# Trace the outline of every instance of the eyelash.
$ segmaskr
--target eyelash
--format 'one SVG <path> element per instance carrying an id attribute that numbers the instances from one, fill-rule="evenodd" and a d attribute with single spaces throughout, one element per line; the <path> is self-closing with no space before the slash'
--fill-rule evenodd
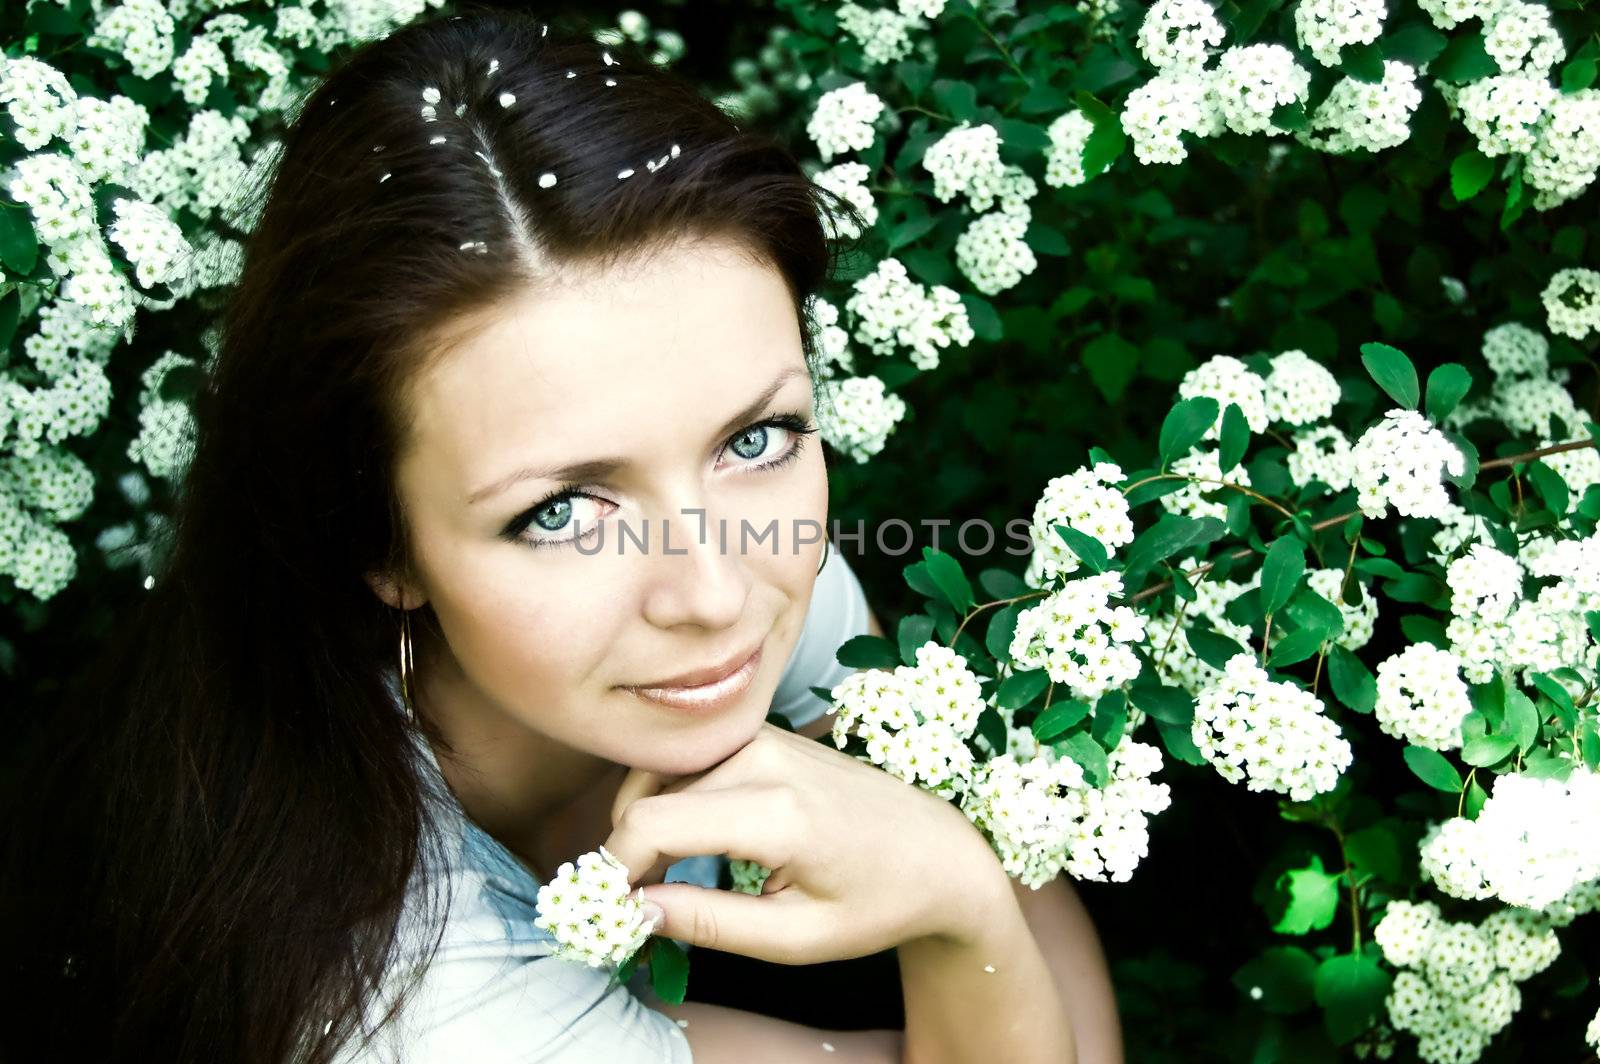
<path id="1" fill-rule="evenodd" d="M 793 441 L 786 452 L 777 458 L 749 467 L 754 470 L 775 470 L 790 464 L 798 459 L 804 447 L 806 437 L 817 432 L 819 428 L 797 413 L 784 413 L 746 426 L 730 437 L 724 446 L 752 430 L 772 426 L 782 428 L 793 434 Z M 574 537 L 558 540 L 536 540 L 524 538 L 523 534 L 533 522 L 534 515 L 547 506 L 564 498 L 585 495 L 579 490 L 580 485 L 566 485 L 536 502 L 507 525 L 502 534 L 507 540 L 535 549 L 550 549 L 568 546 L 585 537 Z"/>

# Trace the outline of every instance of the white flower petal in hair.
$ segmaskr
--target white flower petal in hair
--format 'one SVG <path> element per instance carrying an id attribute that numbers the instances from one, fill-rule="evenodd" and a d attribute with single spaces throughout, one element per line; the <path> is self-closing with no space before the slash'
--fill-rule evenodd
<path id="1" fill-rule="evenodd" d="M 541 188 L 548 188 L 553 186 L 558 182 L 555 173 L 547 172 L 540 175 L 538 183 Z"/>
<path id="2" fill-rule="evenodd" d="M 486 76 L 492 76 L 497 70 L 499 66 L 499 60 L 496 58 L 492 58 L 486 73 Z"/>
<path id="3" fill-rule="evenodd" d="M 674 143 L 671 148 L 670 153 L 671 157 L 675 158 L 679 156 L 681 151 L 679 144 Z"/>
<path id="4" fill-rule="evenodd" d="M 493 165 L 492 160 L 482 152 L 475 150 L 474 154 L 484 161 L 493 175 L 497 177 L 503 176 L 501 172 Z"/>
<path id="5" fill-rule="evenodd" d="M 437 135 L 429 139 L 429 144 L 438 144 L 446 142 L 447 138 L 445 135 Z"/>
<path id="6" fill-rule="evenodd" d="M 458 104 L 454 110 L 454 114 L 458 117 L 462 116 L 467 108 L 467 104 L 465 102 Z"/>
<path id="7" fill-rule="evenodd" d="M 475 249 L 481 253 L 487 253 L 487 248 L 486 243 L 481 241 L 468 241 L 463 243 L 459 246 L 459 250 Z"/>
<path id="8" fill-rule="evenodd" d="M 616 80 L 609 77 L 605 79 L 605 84 L 610 87 L 614 87 L 618 84 Z"/>
<path id="9" fill-rule="evenodd" d="M 607 66 L 614 65 L 616 61 L 612 57 L 609 51 L 602 51 L 602 57 L 604 62 Z"/>
<path id="10" fill-rule="evenodd" d="M 376 153 L 377 152 L 381 152 L 387 146 L 383 144 L 378 144 L 373 146 L 372 151 Z"/>
<path id="11" fill-rule="evenodd" d="M 431 105 L 423 105 L 420 110 L 421 116 L 424 121 L 436 121 L 436 109 Z"/>
<path id="12" fill-rule="evenodd" d="M 386 171 L 380 178 L 378 182 L 380 184 L 389 179 L 393 175 Z"/>
<path id="13" fill-rule="evenodd" d="M 437 87 L 429 86 L 422 89 L 422 97 L 425 103 L 436 104 L 440 102 L 441 98 L 440 90 Z"/>
<path id="14" fill-rule="evenodd" d="M 618 173 L 618 179 L 625 179 L 633 175 L 635 171 L 633 169 L 629 168 L 623 170 Z"/>
<path id="15" fill-rule="evenodd" d="M 498 96 L 498 101 L 502 108 L 507 108 L 515 102 L 516 98 L 514 94 L 510 92 L 504 92 Z"/>
<path id="16" fill-rule="evenodd" d="M 547 34 L 548 28 L 548 24 L 541 25 L 541 37 L 543 37 Z"/>

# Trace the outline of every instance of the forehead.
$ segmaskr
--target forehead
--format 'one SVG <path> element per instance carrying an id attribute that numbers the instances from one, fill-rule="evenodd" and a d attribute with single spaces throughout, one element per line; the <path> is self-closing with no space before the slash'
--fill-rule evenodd
<path id="1" fill-rule="evenodd" d="M 406 461 L 452 484 L 458 495 L 526 463 L 624 455 L 647 457 L 680 425 L 705 432 L 759 394 L 785 367 L 804 365 L 798 318 L 782 275 L 727 241 L 676 243 L 609 268 L 569 268 L 552 281 L 530 287 L 465 321 L 460 340 L 421 373 L 410 389 L 411 424 Z"/>

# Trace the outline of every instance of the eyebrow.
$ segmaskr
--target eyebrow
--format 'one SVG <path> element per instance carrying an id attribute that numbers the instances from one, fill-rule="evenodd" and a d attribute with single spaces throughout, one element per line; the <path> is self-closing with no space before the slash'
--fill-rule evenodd
<path id="1" fill-rule="evenodd" d="M 499 480 L 474 491 L 467 498 L 467 505 L 473 505 L 524 481 L 539 479 L 566 481 L 589 481 L 603 479 L 630 465 L 628 458 L 608 457 L 581 461 L 558 466 L 529 466 L 516 471 Z M 718 431 L 718 437 L 731 434 L 734 430 L 755 420 L 778 392 L 793 378 L 807 376 L 807 369 L 791 367 L 781 373 L 762 393 L 725 423 Z"/>

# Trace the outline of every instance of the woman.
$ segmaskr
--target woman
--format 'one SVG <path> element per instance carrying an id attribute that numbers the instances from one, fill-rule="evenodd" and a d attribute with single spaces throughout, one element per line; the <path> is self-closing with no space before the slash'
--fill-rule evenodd
<path id="1" fill-rule="evenodd" d="M 829 272 L 820 196 L 780 145 L 743 133 L 689 87 L 650 66 L 524 17 L 486 13 L 414 25 L 363 48 L 309 96 L 288 132 L 196 412 L 198 432 L 167 568 L 61 715 L 73 742 L 39 785 L 41 838 L 30 841 L 18 1001 L 56 1059 L 606 1061 L 799 1060 L 830 1050 L 857 1060 L 1074 1060 L 1074 1027 L 1098 1061 L 1115 1055 L 1115 1019 L 1097 947 L 1078 908 L 1035 914 L 959 810 L 834 749 L 765 722 L 774 699 L 839 678 L 796 651 L 812 604 L 836 610 L 851 587 L 819 582 L 828 481 L 812 418 L 814 361 L 805 304 Z M 550 940 L 531 932 L 532 891 L 562 863 L 606 843 L 664 913 L 658 933 L 762 961 L 807 965 L 898 949 L 906 1029 L 834 1032 L 694 1000 L 673 1008 L 550 954 Z M 715 853 L 746 857 L 776 869 L 760 897 L 714 891 Z"/>

